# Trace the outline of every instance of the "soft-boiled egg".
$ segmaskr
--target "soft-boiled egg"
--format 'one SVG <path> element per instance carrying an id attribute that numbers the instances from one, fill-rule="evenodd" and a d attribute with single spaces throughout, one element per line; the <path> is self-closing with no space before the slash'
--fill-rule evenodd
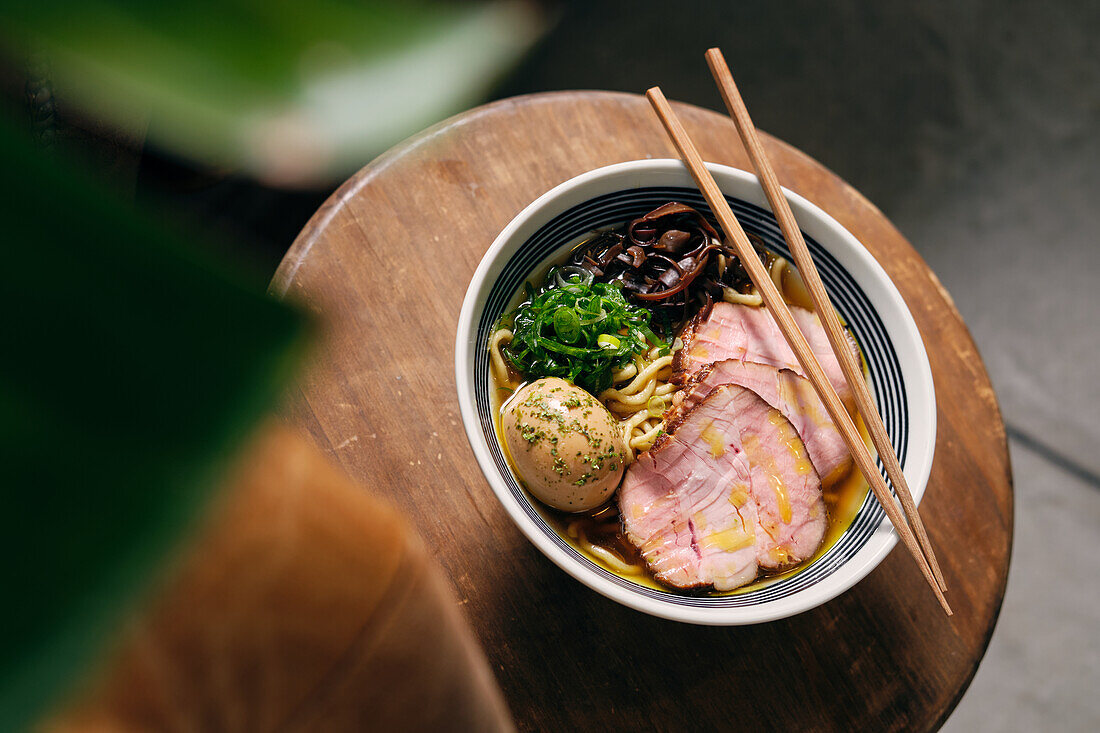
<path id="1" fill-rule="evenodd" d="M 613 494 L 621 479 L 627 458 L 627 450 L 618 420 L 591 394 L 559 378 L 542 378 L 522 387 L 506 404 L 502 416 L 502 432 L 515 469 L 530 492 L 547 505 L 569 512 L 585 511 L 599 506 Z"/>

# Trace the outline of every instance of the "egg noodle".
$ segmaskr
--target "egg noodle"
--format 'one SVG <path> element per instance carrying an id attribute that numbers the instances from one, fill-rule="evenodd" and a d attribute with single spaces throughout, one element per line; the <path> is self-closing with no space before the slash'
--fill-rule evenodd
<path id="1" fill-rule="evenodd" d="M 741 293 L 729 287 L 723 287 L 723 300 L 731 303 L 752 306 L 763 306 L 763 300 L 755 286 L 751 286 L 749 293 Z M 784 292 L 784 276 L 789 269 L 789 262 L 784 258 L 775 256 L 769 268 L 769 274 L 777 289 L 786 296 Z M 718 254 L 720 272 L 726 267 L 726 255 Z"/>
<path id="2" fill-rule="evenodd" d="M 609 519 L 614 521 L 608 521 L 602 524 L 595 524 L 591 518 L 586 517 L 570 521 L 566 528 L 566 534 L 576 542 L 584 551 L 597 558 L 615 572 L 625 575 L 643 575 L 646 571 L 645 561 L 629 562 L 624 560 L 614 553 L 601 545 L 589 539 L 588 532 L 607 534 L 613 534 L 621 529 L 617 514 L 612 514 Z"/>
<path id="3" fill-rule="evenodd" d="M 501 351 L 502 347 L 510 343 L 513 337 L 512 331 L 506 328 L 498 328 L 491 336 L 489 347 L 491 364 L 494 379 L 498 386 L 505 389 L 514 389 L 515 385 L 513 381 L 506 361 Z"/>
<path id="4" fill-rule="evenodd" d="M 669 382 L 672 372 L 672 364 L 675 353 L 682 347 L 682 341 L 677 337 L 669 354 L 661 356 L 657 347 L 634 356 L 634 362 L 613 373 L 613 386 L 597 396 L 601 401 L 623 424 L 624 443 L 628 446 L 631 460 L 639 453 L 649 449 L 665 427 L 663 415 L 671 404 L 672 396 L 678 388 Z"/>

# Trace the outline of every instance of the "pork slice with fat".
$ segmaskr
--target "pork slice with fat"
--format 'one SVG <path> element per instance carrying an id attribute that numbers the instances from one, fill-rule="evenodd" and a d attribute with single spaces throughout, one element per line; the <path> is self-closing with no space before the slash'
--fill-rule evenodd
<path id="1" fill-rule="evenodd" d="M 716 388 L 676 422 L 654 448 L 640 456 L 627 471 L 619 491 L 620 511 L 627 536 L 638 548 L 660 582 L 682 588 L 713 586 L 716 590 L 730 590 L 752 581 L 761 569 L 780 569 L 808 558 L 817 549 L 824 535 L 826 517 L 819 479 L 797 434 L 785 417 L 750 390 L 733 384 Z"/>
<path id="2" fill-rule="evenodd" d="M 728 359 L 757 363 L 790 370 L 803 377 L 807 376 L 767 308 L 721 302 L 714 304 L 706 318 L 692 321 L 681 335 L 683 346 L 677 353 L 673 363 L 674 381 L 681 383 L 687 382 L 691 374 L 708 364 Z M 814 312 L 791 306 L 792 316 L 831 383 L 846 406 L 851 407 L 853 396 L 824 328 Z M 849 347 L 858 359 L 860 352 L 849 336 Z"/>
<path id="3" fill-rule="evenodd" d="M 810 382 L 792 371 L 757 363 L 729 359 L 707 365 L 692 373 L 683 389 L 676 393 L 674 404 L 665 418 L 672 423 L 682 414 L 699 403 L 714 389 L 724 384 L 735 384 L 752 390 L 772 407 L 778 409 L 793 425 L 801 438 L 824 486 L 829 486 L 848 473 L 852 464 L 851 453 Z"/>

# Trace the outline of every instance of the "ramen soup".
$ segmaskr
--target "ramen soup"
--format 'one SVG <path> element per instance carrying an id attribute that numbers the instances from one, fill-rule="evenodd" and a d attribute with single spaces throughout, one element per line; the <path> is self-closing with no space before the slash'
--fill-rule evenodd
<path id="1" fill-rule="evenodd" d="M 847 529 L 868 491 L 841 437 L 735 255 L 701 214 L 673 201 L 617 229 L 593 233 L 563 261 L 528 281 L 515 309 L 502 316 L 488 343 L 498 398 L 497 433 L 513 471 L 547 521 L 580 552 L 609 571 L 650 587 L 694 594 L 743 592 L 794 572 L 825 552 Z M 862 431 L 849 388 L 796 269 L 754 241 L 757 251 L 828 376 Z"/>

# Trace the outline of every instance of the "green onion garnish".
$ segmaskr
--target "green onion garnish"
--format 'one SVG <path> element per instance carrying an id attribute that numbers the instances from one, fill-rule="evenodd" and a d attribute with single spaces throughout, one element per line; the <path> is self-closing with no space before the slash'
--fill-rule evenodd
<path id="1" fill-rule="evenodd" d="M 621 343 L 620 339 L 610 334 L 600 334 L 597 338 L 597 344 L 605 348 L 615 349 L 619 347 Z"/>
<path id="2" fill-rule="evenodd" d="M 502 321 L 511 321 L 512 341 L 504 349 L 504 354 L 528 380 L 551 376 L 562 377 L 595 395 L 611 386 L 612 372 L 629 364 L 634 356 L 656 346 L 666 351 L 669 345 L 656 336 L 650 326 L 650 312 L 644 308 L 627 302 L 617 283 L 594 283 L 590 274 L 555 267 L 549 273 L 543 286 L 537 290 L 528 284 L 526 288 L 527 299 Z"/>

